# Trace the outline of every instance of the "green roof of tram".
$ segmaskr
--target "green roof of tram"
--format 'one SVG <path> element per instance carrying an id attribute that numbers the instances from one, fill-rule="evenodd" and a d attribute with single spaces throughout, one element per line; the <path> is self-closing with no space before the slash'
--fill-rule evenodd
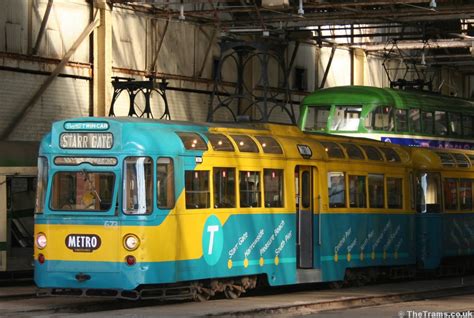
<path id="1" fill-rule="evenodd" d="M 423 108 L 423 106 L 430 106 L 444 110 L 459 111 L 466 110 L 470 110 L 474 111 L 474 101 L 453 97 L 444 96 L 429 92 L 423 91 L 410 91 L 364 86 L 340 86 L 318 90 L 304 98 L 302 106 L 313 105 L 331 105 L 336 104 L 353 105 L 368 104 L 379 105 L 396 106 L 400 108 Z"/>

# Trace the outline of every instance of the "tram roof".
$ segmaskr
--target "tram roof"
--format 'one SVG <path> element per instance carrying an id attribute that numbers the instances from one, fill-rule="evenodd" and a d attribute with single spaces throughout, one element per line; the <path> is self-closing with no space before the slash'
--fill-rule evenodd
<path id="1" fill-rule="evenodd" d="M 432 106 L 441 108 L 445 110 L 458 111 L 469 109 L 474 111 L 474 101 L 453 97 L 439 95 L 431 92 L 414 90 L 400 90 L 388 88 L 383 88 L 364 86 L 338 86 L 319 90 L 309 95 L 303 100 L 302 105 L 316 104 L 324 105 L 343 104 L 347 105 L 362 104 L 373 104 L 391 106 L 396 106 L 402 108 Z"/>

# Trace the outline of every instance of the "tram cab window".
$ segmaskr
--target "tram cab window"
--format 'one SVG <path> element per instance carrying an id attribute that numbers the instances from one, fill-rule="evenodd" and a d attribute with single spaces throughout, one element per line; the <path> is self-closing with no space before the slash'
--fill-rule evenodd
<path id="1" fill-rule="evenodd" d="M 446 112 L 442 111 L 435 111 L 435 134 L 438 135 L 447 135 L 447 117 Z"/>
<path id="2" fill-rule="evenodd" d="M 431 112 L 427 112 L 423 111 L 421 112 L 422 126 L 422 132 L 428 134 L 433 134 L 433 113 Z"/>
<path id="3" fill-rule="evenodd" d="M 395 113 L 396 125 L 396 131 L 401 132 L 407 132 L 408 130 L 408 110 L 404 109 L 396 109 Z"/>
<path id="4" fill-rule="evenodd" d="M 124 213 L 129 214 L 144 214 L 151 213 L 152 209 L 153 195 L 153 171 L 152 160 L 147 157 L 130 157 L 125 159 L 124 166 L 123 195 L 123 205 Z"/>
<path id="5" fill-rule="evenodd" d="M 473 205 L 472 204 L 472 180 L 470 179 L 460 179 L 459 186 L 459 191 L 460 209 L 463 210 L 472 210 Z"/>
<path id="6" fill-rule="evenodd" d="M 239 179 L 240 201 L 240 207 L 260 207 L 261 205 L 260 175 L 260 172 L 256 171 L 240 171 Z"/>
<path id="7" fill-rule="evenodd" d="M 284 187 L 283 178 L 283 169 L 264 169 L 264 193 L 265 207 L 284 207 L 283 192 L 283 185 Z"/>
<path id="8" fill-rule="evenodd" d="M 366 208 L 367 206 L 366 197 L 367 199 L 366 192 L 366 176 L 349 175 L 349 206 L 352 208 Z"/>
<path id="9" fill-rule="evenodd" d="M 375 130 L 390 131 L 394 131 L 393 108 L 388 106 L 379 106 L 374 109 L 367 115 L 365 124 L 366 128 Z"/>
<path id="10" fill-rule="evenodd" d="M 473 136 L 473 117 L 469 115 L 462 115 L 462 120 L 463 136 L 469 137 Z"/>
<path id="11" fill-rule="evenodd" d="M 168 209 L 173 208 L 174 204 L 174 173 L 173 160 L 170 158 L 159 158 L 157 162 L 157 200 L 158 208 L 163 209 Z"/>
<path id="12" fill-rule="evenodd" d="M 417 187 L 416 196 L 417 212 L 422 213 L 437 213 L 441 212 L 441 195 L 440 178 L 438 174 L 422 172 L 416 176 L 416 189 Z"/>
<path id="13" fill-rule="evenodd" d="M 420 110 L 418 109 L 410 109 L 409 112 L 409 128 L 411 132 L 417 133 L 421 132 L 421 119 Z"/>
<path id="14" fill-rule="evenodd" d="M 461 115 L 457 113 L 448 113 L 449 119 L 449 134 L 452 135 L 461 135 L 462 133 L 462 128 Z"/>
<path id="15" fill-rule="evenodd" d="M 192 170 L 188 171 L 185 171 L 185 193 L 186 209 L 202 209 L 210 207 L 210 201 L 209 178 L 209 171 L 201 171 Z"/>
<path id="16" fill-rule="evenodd" d="M 346 207 L 345 190 L 345 176 L 343 172 L 328 172 L 328 185 L 329 207 L 332 208 L 337 208 Z"/>
<path id="17" fill-rule="evenodd" d="M 53 210 L 72 211 L 107 211 L 111 208 L 114 189 L 115 175 L 110 172 L 93 172 L 82 170 L 80 171 L 71 171 L 57 172 L 54 176 L 51 191 L 51 207 Z"/>
<path id="18" fill-rule="evenodd" d="M 230 141 L 225 135 L 221 134 L 213 134 L 209 133 L 205 135 L 209 140 L 214 151 L 227 151 L 231 152 L 234 151 L 234 147 Z"/>
<path id="19" fill-rule="evenodd" d="M 368 194 L 369 200 L 369 207 L 372 208 L 384 208 L 384 176 L 380 174 L 369 174 L 368 177 L 368 186 L 369 192 L 368 190 L 369 196 Z"/>
<path id="20" fill-rule="evenodd" d="M 336 106 L 335 109 L 331 126 L 331 130 L 335 131 L 357 131 L 359 127 L 360 120 L 362 107 L 358 106 Z"/>
<path id="21" fill-rule="evenodd" d="M 401 178 L 392 177 L 388 177 L 386 178 L 387 188 L 387 200 L 388 208 L 391 209 L 402 209 L 403 207 L 403 179 Z"/>
<path id="22" fill-rule="evenodd" d="M 324 107 L 318 106 L 308 106 L 307 112 L 305 120 L 304 129 L 308 131 L 325 131 L 327 128 L 328 121 L 330 110 L 329 106 Z"/>
<path id="23" fill-rule="evenodd" d="M 445 209 L 448 210 L 456 210 L 457 208 L 457 180 L 455 179 L 449 178 L 445 178 L 443 183 L 444 187 L 444 197 Z"/>
<path id="24" fill-rule="evenodd" d="M 214 168 L 213 171 L 214 195 L 214 208 L 236 208 L 236 192 L 235 168 Z"/>
<path id="25" fill-rule="evenodd" d="M 38 173 L 36 191 L 35 213 L 42 213 L 44 209 L 45 199 L 47 186 L 48 176 L 48 163 L 47 158 L 43 157 L 38 157 Z"/>

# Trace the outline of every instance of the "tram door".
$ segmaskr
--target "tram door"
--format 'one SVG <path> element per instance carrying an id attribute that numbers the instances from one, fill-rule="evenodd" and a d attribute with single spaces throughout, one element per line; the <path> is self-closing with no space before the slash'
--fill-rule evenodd
<path id="1" fill-rule="evenodd" d="M 313 243 L 314 237 L 313 220 L 314 215 L 313 188 L 313 168 L 308 166 L 298 166 L 295 174 L 296 178 L 297 194 L 297 246 L 298 268 L 313 268 L 313 250 L 314 252 Z"/>

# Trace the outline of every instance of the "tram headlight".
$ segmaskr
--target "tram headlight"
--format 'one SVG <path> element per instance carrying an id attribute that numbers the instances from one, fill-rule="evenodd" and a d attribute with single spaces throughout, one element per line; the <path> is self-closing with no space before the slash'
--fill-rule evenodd
<path id="1" fill-rule="evenodd" d="M 40 233 L 37 234 L 36 239 L 36 244 L 37 248 L 42 249 L 44 249 L 46 247 L 47 243 L 47 238 L 45 234 L 40 232 Z"/>
<path id="2" fill-rule="evenodd" d="M 124 248 L 130 251 L 136 250 L 139 246 L 140 245 L 140 241 L 138 237 L 136 235 L 132 234 L 128 234 L 124 236 L 123 242 Z"/>

